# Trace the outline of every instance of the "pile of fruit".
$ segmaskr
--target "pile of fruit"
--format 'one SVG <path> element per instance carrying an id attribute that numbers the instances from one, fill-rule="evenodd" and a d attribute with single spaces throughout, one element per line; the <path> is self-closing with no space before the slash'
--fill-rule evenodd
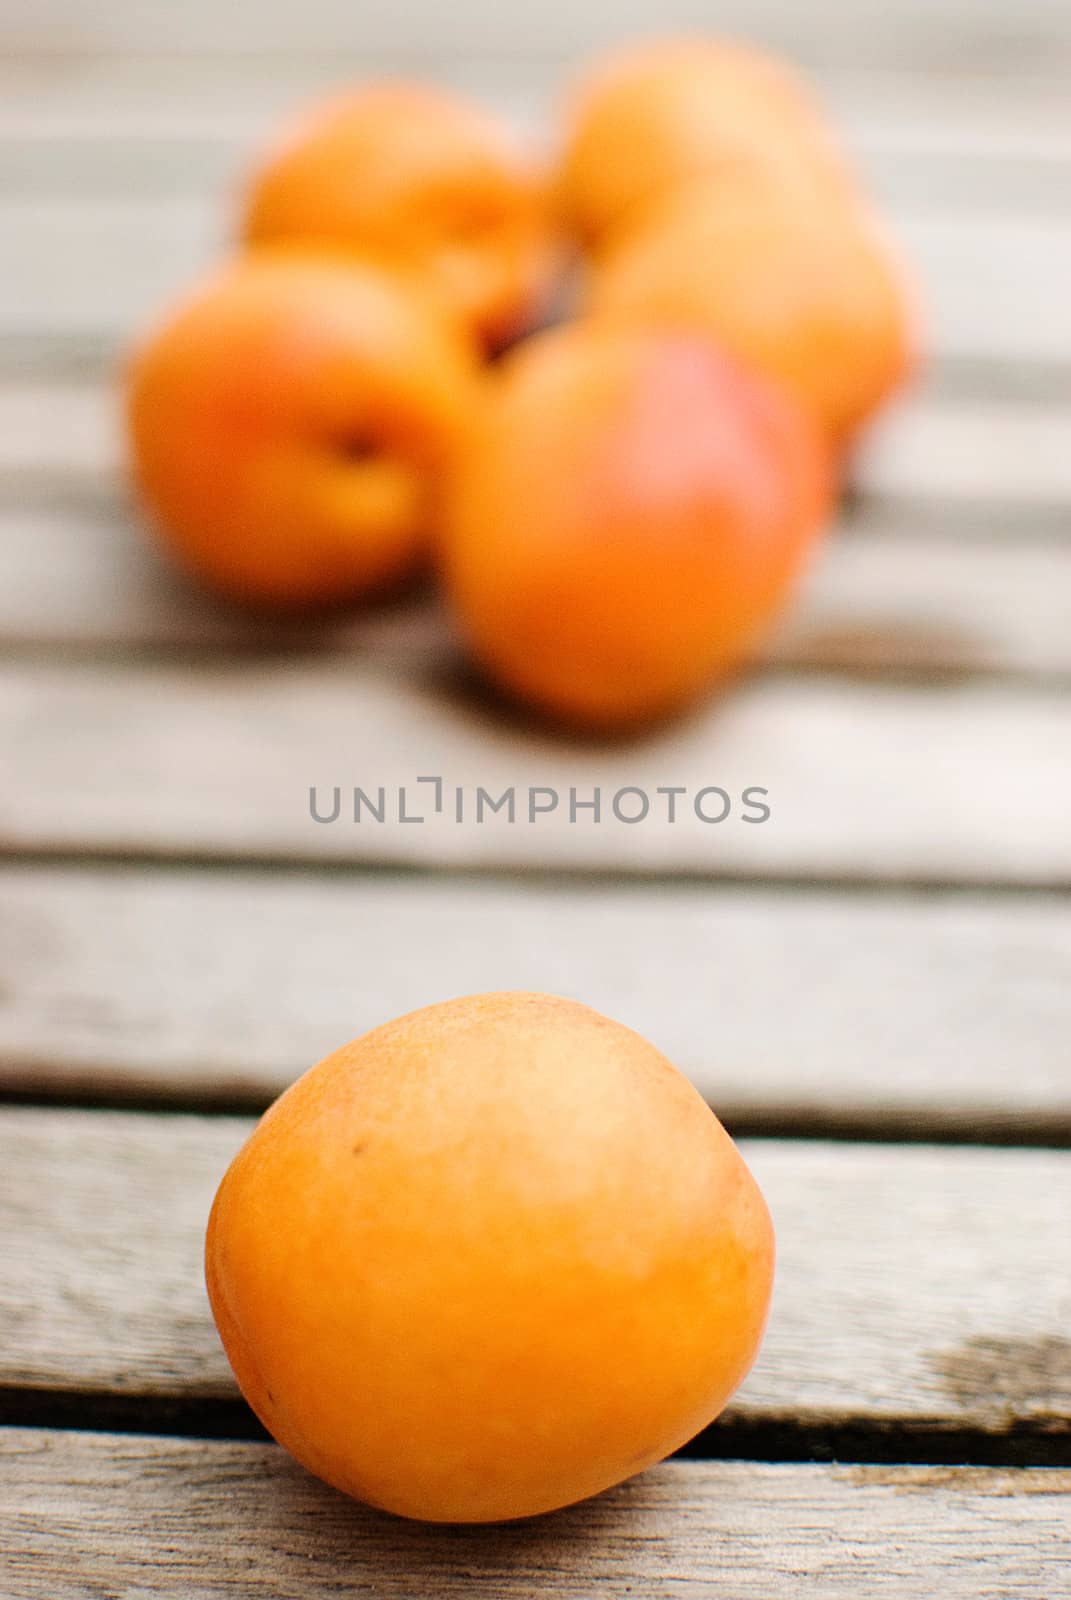
<path id="1" fill-rule="evenodd" d="M 263 165 L 246 195 L 240 252 L 169 315 L 130 364 L 128 418 L 135 475 L 154 522 L 180 560 L 219 590 L 246 603 L 294 610 L 357 602 L 429 567 L 440 576 L 462 636 L 485 673 L 510 694 L 553 719 L 594 730 L 623 729 L 678 710 L 741 662 L 780 607 L 827 520 L 847 447 L 910 369 L 914 329 L 903 280 L 869 208 L 808 91 L 788 69 L 754 51 L 709 40 L 679 40 L 622 51 L 590 72 L 572 97 L 559 149 L 546 172 L 529 163 L 485 113 L 438 89 L 394 83 L 365 86 L 320 107 Z M 544 323 L 567 275 L 577 282 L 574 315 L 555 328 Z"/>

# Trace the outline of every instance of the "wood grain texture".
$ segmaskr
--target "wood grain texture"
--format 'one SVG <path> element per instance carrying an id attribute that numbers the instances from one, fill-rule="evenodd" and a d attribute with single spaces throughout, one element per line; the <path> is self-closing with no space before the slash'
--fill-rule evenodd
<path id="1" fill-rule="evenodd" d="M 1071 1119 L 1071 907 L 1057 898 L 806 893 L 762 888 L 540 884 L 383 876 L 332 879 L 306 874 L 37 870 L 0 868 L 0 1088 L 104 1099 L 150 1095 L 199 1104 L 263 1104 L 308 1066 L 347 1039 L 420 1004 L 482 990 L 531 988 L 577 998 L 637 1029 L 688 1074 L 723 1118 L 750 1126 L 799 1124 L 1013 1132 L 1027 1126 L 1066 1135 Z"/>
<path id="2" fill-rule="evenodd" d="M 7 244 L 0 262 L 0 340 L 47 336 L 75 341 L 95 340 L 117 351 L 231 242 L 232 208 L 178 197 L 92 195 L 61 198 L 15 194 L 0 201 L 0 231 Z M 920 283 L 927 324 L 926 348 L 935 362 L 965 360 L 1057 366 L 1071 362 L 1071 305 L 1063 291 L 1071 273 L 1071 222 L 1065 217 L 956 214 L 935 210 L 897 215 L 893 229 Z"/>
<path id="3" fill-rule="evenodd" d="M 657 1594 L 661 1600 L 688 1600 L 697 1594 L 734 1600 L 780 1600 L 805 1592 L 810 1600 L 917 1600 L 921 1578 L 945 1600 L 1059 1595 L 1066 1572 L 1066 1526 L 1071 1504 L 1071 1472 L 673 1461 L 591 1502 L 535 1521 L 490 1528 L 436 1528 L 392 1519 L 354 1504 L 311 1478 L 274 1446 L 12 1430 L 0 1432 L 0 1572 L 8 1600 L 85 1600 L 86 1595 L 201 1595 L 318 1600 L 344 1592 L 396 1600 L 540 1596 L 570 1600 L 581 1594 Z"/>
<path id="4" fill-rule="evenodd" d="M 466 680 L 438 670 L 406 676 L 393 661 L 356 669 L 342 659 L 316 664 L 279 660 L 124 667 L 84 662 L 76 673 L 49 661 L 0 665 L 0 742 L 12 761 L 0 807 L 0 849 L 391 863 L 440 867 L 521 868 L 910 881 L 1059 885 L 1071 882 L 1071 839 L 1066 826 L 1066 799 L 1071 783 L 1071 709 L 1066 694 L 975 682 L 922 688 L 783 677 L 746 681 L 684 722 L 628 744 L 581 745 L 531 731 L 478 698 Z M 384 793 L 383 821 L 352 821 L 353 786 Z M 742 797 L 749 788 L 765 788 L 771 813 L 765 823 L 746 823 Z M 476 788 L 496 799 L 512 787 L 518 809 L 475 817 Z M 312 820 L 309 791 L 315 789 L 320 814 L 329 817 L 336 786 L 340 808 L 334 824 Z M 590 798 L 597 785 L 603 800 L 600 821 L 570 805 Z M 443 777 L 442 810 L 435 812 L 432 787 L 415 785 L 420 775 Z M 668 820 L 667 784 L 686 789 L 674 822 Z M 454 809 L 457 788 L 464 790 L 462 822 Z M 406 788 L 406 823 L 398 800 Z"/>
<path id="5" fill-rule="evenodd" d="M 0 674 L 0 743 L 15 759 L 0 805 L 0 848 L 660 872 L 1071 883 L 1069 717 L 1055 683 L 1027 694 L 981 684 L 930 690 L 768 680 L 636 750 L 584 753 L 515 729 L 461 685 L 441 623 L 421 605 L 360 621 L 319 642 L 352 660 L 304 661 L 305 640 L 262 636 L 162 573 L 115 511 L 117 447 L 110 397 L 97 386 L 7 384 L 0 405 L 0 643 L 240 648 L 246 658 L 187 667 L 9 663 Z M 888 1117 L 890 1126 L 1068 1127 L 1067 906 L 1053 898 L 922 898 L 514 882 L 0 869 L 0 1088 L 264 1096 L 341 1038 L 435 993 L 522 983 L 582 994 L 657 1038 L 720 1108 L 742 1116 Z M 9 1600 L 128 1595 L 569 1595 L 591 1592 L 917 1599 L 921 1582 L 950 1599 L 1062 1593 L 1071 1473 L 677 1462 L 558 1518 L 496 1531 L 428 1530 L 383 1519 L 326 1491 L 270 1446 L 1 1429 L 0 1592 Z M 246 62 L 248 20 L 196 0 L 177 11 L 114 0 L 91 16 L 74 0 L 13 0 L 15 44 L 45 53 L 38 65 L 0 63 L 0 364 L 97 371 L 227 240 L 230 183 L 291 77 L 336 78 L 342 52 L 400 63 L 462 48 L 512 53 L 491 94 L 517 122 L 538 131 L 546 63 L 630 29 L 695 22 L 695 7 L 490 12 L 409 0 L 382 17 L 329 0 L 260 8 L 256 44 L 276 65 Z M 740 1420 L 1005 1431 L 1067 1429 L 1071 1415 L 1071 1155 L 1039 1151 L 769 1143 L 745 1146 L 777 1218 L 782 1262 L 770 1339 L 732 1413 Z M 978 99 L 938 69 L 1054 72 L 1071 59 L 1071 22 L 1042 0 L 1012 14 L 992 0 L 866 0 L 847 29 L 837 8 L 763 0 L 718 18 L 820 65 L 923 67 L 882 96 L 881 73 L 855 75 L 856 150 L 920 275 L 939 384 L 988 368 L 1055 389 L 1071 359 L 1069 155 L 1042 93 Z M 837 544 L 768 655 L 782 668 L 1066 676 L 1071 665 L 1065 537 L 1071 503 L 1066 409 L 921 401 L 890 422 L 859 463 L 864 539 Z M 215 1401 L 235 1394 L 200 1288 L 201 1233 L 212 1191 L 247 1121 L 5 1108 L 0 1117 L 0 1385 Z M 777 803 L 770 828 L 450 828 L 316 828 L 304 807 L 308 783 L 398 784 L 427 771 L 483 784 L 763 784 Z M 232 51 L 230 64 L 145 67 L 144 52 Z M 284 66 L 295 49 L 332 51 L 324 67 Z M 75 46 L 81 65 L 46 60 Z"/>
<path id="6" fill-rule="evenodd" d="M 732 1408 L 736 1418 L 804 1420 L 821 1424 L 914 1422 L 1000 1433 L 1012 1427 L 1065 1428 L 1071 1408 L 1071 1267 L 1066 1246 L 1071 1220 L 1071 1152 L 746 1141 L 742 1148 L 766 1194 L 779 1235 L 779 1275 L 770 1329 L 758 1363 Z M 144 1395 L 229 1396 L 234 1384 L 209 1316 L 201 1278 L 202 1233 L 214 1187 L 251 1125 L 242 1119 L 7 1108 L 0 1113 L 0 1235 L 6 1240 L 0 1316 L 0 1384 Z"/>

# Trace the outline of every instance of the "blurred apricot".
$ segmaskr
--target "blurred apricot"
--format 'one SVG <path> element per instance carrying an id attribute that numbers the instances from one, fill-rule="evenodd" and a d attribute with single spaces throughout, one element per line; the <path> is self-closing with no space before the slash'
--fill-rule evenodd
<path id="1" fill-rule="evenodd" d="M 556 185 L 558 207 L 567 230 L 595 253 L 644 221 L 644 211 L 681 183 L 703 176 L 715 187 L 720 183 L 774 178 L 788 188 L 807 194 L 827 188 L 850 193 L 851 178 L 820 107 L 804 83 L 787 64 L 754 48 L 715 39 L 684 37 L 643 42 L 620 49 L 596 64 L 574 93 Z"/>
<path id="2" fill-rule="evenodd" d="M 370 254 L 431 283 L 481 340 L 495 346 L 519 332 L 535 317 L 546 287 L 552 254 L 545 182 L 490 115 L 444 90 L 399 81 L 370 84 L 324 103 L 296 127 L 253 179 L 243 228 L 246 242 Z"/>
<path id="3" fill-rule="evenodd" d="M 828 450 L 804 414 L 765 379 L 744 369 L 705 337 L 580 323 L 536 336 L 506 358 L 468 434 L 451 479 L 444 543 L 444 571 L 463 634 L 490 676 L 521 698 L 559 719 L 592 729 L 619 729 L 676 709 L 737 663 L 778 608 L 823 524 L 831 497 Z"/>
<path id="4" fill-rule="evenodd" d="M 230 263 L 186 298 L 135 354 L 129 373 L 127 415 L 134 476 L 164 538 L 184 564 L 221 590 L 242 600 L 292 607 L 353 599 L 407 575 L 426 555 L 443 465 L 473 403 L 478 381 L 475 354 L 450 318 L 377 266 L 262 256 Z"/>
<path id="5" fill-rule="evenodd" d="M 693 1087 L 645 1039 L 584 1006 L 547 995 L 504 992 L 450 1000 L 390 1022 L 343 1047 L 296 1081 L 264 1116 L 224 1176 L 213 1206 L 206 1238 L 206 1278 L 216 1324 L 244 1395 L 262 1422 L 302 1463 L 341 1490 L 401 1515 L 441 1522 L 483 1522 L 529 1516 L 571 1503 L 629 1477 L 683 1444 L 719 1412 L 752 1364 L 762 1336 L 774 1271 L 774 1233 L 762 1195 L 735 1146 Z"/>
<path id="6" fill-rule="evenodd" d="M 592 269 L 586 309 L 595 317 L 696 329 L 710 334 L 737 356 L 786 386 L 836 444 L 843 444 L 888 399 L 911 371 L 914 348 L 914 317 L 905 278 L 891 248 L 862 202 L 833 191 L 804 197 L 768 180 L 712 186 L 702 179 L 675 189 L 647 211 L 643 228 L 632 233 Z"/>

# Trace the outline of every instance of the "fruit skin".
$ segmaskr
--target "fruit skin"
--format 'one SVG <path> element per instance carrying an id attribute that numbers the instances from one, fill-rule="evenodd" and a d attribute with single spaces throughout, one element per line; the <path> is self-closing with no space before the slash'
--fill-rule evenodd
<path id="1" fill-rule="evenodd" d="M 591 1495 L 641 1470 L 685 1442 L 720 1411 L 753 1362 L 767 1315 L 775 1257 L 772 1227 L 762 1196 L 733 1143 L 691 1085 L 641 1037 L 579 1004 L 539 994 L 505 993 L 458 999 L 417 1011 L 349 1043 L 303 1076 L 269 1110 L 225 1175 L 212 1209 L 206 1244 L 207 1283 L 217 1325 L 243 1392 L 265 1425 L 302 1463 L 337 1487 L 397 1514 L 434 1521 L 490 1521 L 534 1515 Z"/>
<path id="2" fill-rule="evenodd" d="M 226 594 L 241 601 L 295 608 L 358 599 L 409 574 L 426 556 L 443 466 L 475 400 L 479 380 L 474 352 L 449 318 L 376 265 L 265 257 L 232 261 L 184 300 L 134 355 L 127 377 L 127 420 L 133 474 L 163 538 L 185 565 Z"/>
<path id="3" fill-rule="evenodd" d="M 589 730 L 617 732 L 678 709 L 739 662 L 784 598 L 826 519 L 832 488 L 829 453 L 803 414 L 762 378 L 743 369 L 703 336 L 578 323 L 534 338 L 507 358 L 477 413 L 451 473 L 442 552 L 444 574 L 462 632 L 476 657 L 498 684 L 555 719 Z"/>
<path id="4" fill-rule="evenodd" d="M 523 330 L 535 316 L 548 283 L 553 255 L 545 180 L 513 147 L 503 129 L 479 108 L 440 89 L 390 80 L 343 93 L 313 110 L 269 157 L 249 188 L 243 231 L 245 242 L 369 254 L 435 285 L 447 304 L 480 339 L 494 347 Z"/>
<path id="5" fill-rule="evenodd" d="M 593 267 L 585 308 L 593 317 L 704 330 L 740 358 L 787 387 L 835 443 L 843 446 L 905 380 L 914 364 L 915 316 L 906 280 L 886 240 L 862 202 L 834 193 L 805 196 L 766 179 L 715 185 L 704 179 L 678 188 L 647 210 L 643 224 Z"/>
<path id="6" fill-rule="evenodd" d="M 854 185 L 824 115 L 803 81 L 783 62 L 747 46 L 710 38 L 682 37 L 634 43 L 601 59 L 578 87 L 566 116 L 568 125 L 555 183 L 557 207 L 566 229 L 597 254 L 643 223 L 645 211 L 681 184 L 702 177 L 713 187 L 769 180 L 808 196 L 827 190 L 849 195 Z"/>

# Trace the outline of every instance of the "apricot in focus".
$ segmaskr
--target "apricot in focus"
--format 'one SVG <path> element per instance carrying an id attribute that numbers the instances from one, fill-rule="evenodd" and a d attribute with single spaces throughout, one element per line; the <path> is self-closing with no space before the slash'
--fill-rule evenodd
<path id="1" fill-rule="evenodd" d="M 225 1174 L 212 1209 L 205 1248 L 208 1289 L 220 1334 L 245 1397 L 273 1436 L 314 1472 L 350 1495 L 408 1517 L 451 1522 L 480 1522 L 529 1516 L 571 1503 L 629 1477 L 681 1445 L 718 1414 L 755 1359 L 771 1294 L 774 1246 L 767 1206 L 734 1144 L 692 1086 L 646 1040 L 580 1004 L 539 994 L 487 994 L 431 1006 L 358 1037 L 305 1074 L 269 1110 Z"/>

